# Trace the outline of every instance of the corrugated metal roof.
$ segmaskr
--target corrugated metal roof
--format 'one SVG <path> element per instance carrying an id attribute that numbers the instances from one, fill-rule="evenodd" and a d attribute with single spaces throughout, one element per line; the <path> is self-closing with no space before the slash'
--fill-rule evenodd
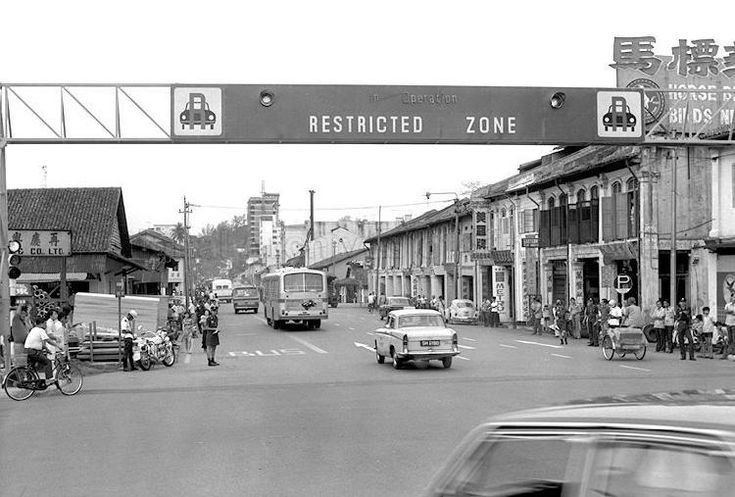
<path id="1" fill-rule="evenodd" d="M 352 251 L 339 254 L 336 255 L 309 265 L 309 269 L 315 269 L 320 270 L 326 268 L 330 266 L 351 258 L 362 253 L 367 253 L 367 248 L 363 248 Z"/>
<path id="2" fill-rule="evenodd" d="M 433 210 L 427 212 L 393 229 L 381 234 L 381 238 L 389 238 L 404 233 L 414 231 L 447 221 L 453 220 L 455 216 L 455 205 L 453 204 L 439 211 Z M 471 214 L 470 199 L 461 199 L 459 202 L 459 213 L 460 217 Z M 365 243 L 372 243 L 378 240 L 376 235 L 365 240 Z"/>

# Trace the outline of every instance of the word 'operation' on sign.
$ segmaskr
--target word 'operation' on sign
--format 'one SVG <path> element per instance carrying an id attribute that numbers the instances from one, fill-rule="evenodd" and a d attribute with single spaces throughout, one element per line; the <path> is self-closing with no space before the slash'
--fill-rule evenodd
<path id="1" fill-rule="evenodd" d="M 178 85 L 172 87 L 172 142 L 249 143 L 479 144 L 635 144 L 643 142 L 642 115 L 643 90 L 634 89 L 604 91 L 594 88 L 504 87 L 323 85 Z"/>

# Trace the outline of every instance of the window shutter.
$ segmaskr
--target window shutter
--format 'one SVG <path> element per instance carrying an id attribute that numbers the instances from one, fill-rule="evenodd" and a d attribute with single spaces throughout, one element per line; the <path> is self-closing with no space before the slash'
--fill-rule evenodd
<path id="1" fill-rule="evenodd" d="M 580 243 L 580 236 L 578 218 L 578 210 L 574 204 L 573 204 L 568 207 L 568 219 L 569 223 L 568 227 L 569 241 L 568 243 L 576 244 Z"/>
<path id="2" fill-rule="evenodd" d="M 615 206 L 614 197 L 601 197 L 602 205 L 602 216 L 603 240 L 607 242 L 611 241 L 615 239 L 615 216 L 616 214 L 614 206 Z"/>
<path id="3" fill-rule="evenodd" d="M 550 241 L 550 236 L 551 222 L 550 215 L 551 211 L 545 210 L 541 210 L 539 218 L 539 246 L 543 248 L 551 246 Z"/>
<path id="4" fill-rule="evenodd" d="M 627 197 L 627 193 L 620 193 L 615 196 L 615 207 L 616 213 L 615 224 L 616 226 L 615 239 L 619 240 L 628 239 L 629 206 Z"/>
<path id="5" fill-rule="evenodd" d="M 589 237 L 587 241 L 590 243 L 598 243 L 599 223 L 599 200 L 594 200 L 590 202 L 590 230 Z"/>

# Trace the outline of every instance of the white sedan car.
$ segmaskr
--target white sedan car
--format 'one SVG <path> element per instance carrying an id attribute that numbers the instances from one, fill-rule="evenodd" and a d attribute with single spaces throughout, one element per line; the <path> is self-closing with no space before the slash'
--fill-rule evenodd
<path id="1" fill-rule="evenodd" d="M 464 299 L 456 299 L 451 302 L 449 309 L 449 323 L 462 323 L 473 324 L 477 322 L 478 313 L 477 312 L 473 301 Z"/>
<path id="2" fill-rule="evenodd" d="M 447 327 L 440 313 L 433 310 L 408 309 L 393 311 L 388 314 L 385 327 L 375 330 L 375 349 L 377 362 L 383 364 L 386 356 L 392 358 L 394 368 L 399 369 L 408 361 L 419 361 L 440 360 L 445 368 L 450 368 L 452 363 L 452 357 L 459 354 L 457 332 Z"/>

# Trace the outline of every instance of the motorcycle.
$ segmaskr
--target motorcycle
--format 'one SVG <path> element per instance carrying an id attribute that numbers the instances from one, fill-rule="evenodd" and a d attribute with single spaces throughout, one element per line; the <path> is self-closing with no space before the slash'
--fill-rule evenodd
<path id="1" fill-rule="evenodd" d="M 176 359 L 175 345 L 165 330 L 149 331 L 143 331 L 139 329 L 139 335 L 134 341 L 134 349 L 133 358 L 139 365 L 141 369 L 147 371 L 156 363 L 161 363 L 167 367 L 172 367 Z"/>

